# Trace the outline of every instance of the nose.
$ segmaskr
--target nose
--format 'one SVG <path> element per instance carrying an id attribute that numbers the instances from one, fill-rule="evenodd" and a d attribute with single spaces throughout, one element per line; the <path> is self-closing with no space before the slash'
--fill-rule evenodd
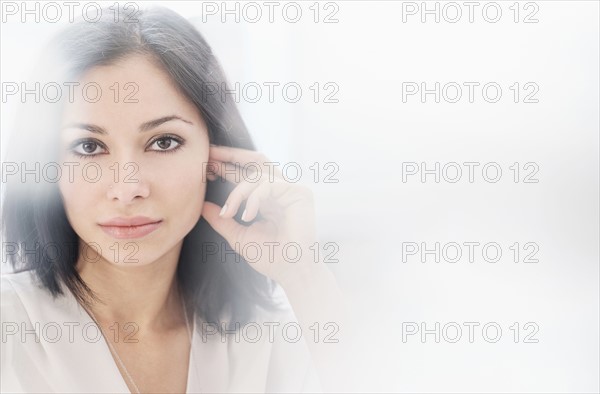
<path id="1" fill-rule="evenodd" d="M 150 194 L 150 188 L 148 182 L 139 177 L 139 171 L 136 177 L 121 179 L 117 182 L 112 182 L 109 186 L 107 193 L 108 199 L 115 201 L 115 200 L 125 204 L 132 204 L 137 199 L 146 199 Z"/>

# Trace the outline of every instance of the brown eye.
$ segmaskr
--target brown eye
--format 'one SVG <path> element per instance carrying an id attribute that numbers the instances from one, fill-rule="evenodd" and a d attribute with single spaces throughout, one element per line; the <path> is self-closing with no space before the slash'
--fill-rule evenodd
<path id="1" fill-rule="evenodd" d="M 157 141 L 157 146 L 160 148 L 165 150 L 169 148 L 171 144 L 171 140 L 166 139 L 162 139 Z"/>
<path id="2" fill-rule="evenodd" d="M 97 144 L 93 142 L 85 142 L 87 143 L 83 143 L 82 146 L 83 150 L 87 153 L 93 153 L 95 150 L 97 146 Z"/>
<path id="3" fill-rule="evenodd" d="M 183 143 L 175 138 L 173 137 L 163 137 L 155 140 L 151 145 L 152 147 L 156 147 L 156 149 L 151 149 L 159 152 L 170 152 L 175 150 L 179 148 Z"/>
<path id="4" fill-rule="evenodd" d="M 86 157 L 86 156 L 90 157 L 95 156 L 102 153 L 104 149 L 102 145 L 97 142 L 90 140 L 80 141 L 75 143 L 72 148 L 72 152 L 77 155 L 81 157 Z"/>

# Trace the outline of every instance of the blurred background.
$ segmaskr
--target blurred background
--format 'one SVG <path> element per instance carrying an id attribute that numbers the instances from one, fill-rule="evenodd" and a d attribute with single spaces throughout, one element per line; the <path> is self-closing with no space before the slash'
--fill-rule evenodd
<path id="1" fill-rule="evenodd" d="M 224 2 L 169 1 L 165 2 L 135 2 L 140 8 L 159 5 L 173 9 L 193 22 L 215 51 L 232 85 L 239 83 L 239 107 L 258 148 L 274 161 L 299 163 L 302 170 L 301 182 L 311 187 L 316 195 L 319 242 L 338 245 L 323 251 L 339 262 L 328 264 L 353 307 L 361 336 L 356 358 L 361 364 L 360 391 L 393 392 L 599 392 L 599 2 L 593 1 L 479 2 L 416 2 L 372 1 Z M 4 83 L 27 81 L 35 69 L 44 66 L 34 63 L 45 43 L 68 19 L 66 14 L 55 23 L 10 15 L 3 4 L 1 63 L 3 94 L 1 119 L 3 155 L 18 105 L 18 96 L 4 97 Z"/>

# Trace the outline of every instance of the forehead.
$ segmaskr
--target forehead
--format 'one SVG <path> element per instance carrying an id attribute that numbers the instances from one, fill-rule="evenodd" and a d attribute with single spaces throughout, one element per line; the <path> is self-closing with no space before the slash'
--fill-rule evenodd
<path id="1" fill-rule="evenodd" d="M 83 74 L 78 81 L 73 96 L 73 102 L 66 105 L 63 117 L 63 122 L 88 121 L 101 123 L 108 127 L 115 124 L 130 124 L 135 127 L 151 118 L 163 115 L 179 114 L 188 118 L 195 124 L 201 124 L 201 117 L 197 108 L 178 89 L 176 84 L 165 71 L 154 62 L 144 55 L 132 55 L 108 65 L 97 66 L 90 69 Z"/>

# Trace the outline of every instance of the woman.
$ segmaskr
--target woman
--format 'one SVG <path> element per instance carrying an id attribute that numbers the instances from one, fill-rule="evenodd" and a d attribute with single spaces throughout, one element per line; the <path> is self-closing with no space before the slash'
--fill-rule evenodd
<path id="1" fill-rule="evenodd" d="M 8 179 L 2 208 L 5 252 L 17 272 L 2 276 L 2 391 L 41 392 L 270 392 L 338 389 L 340 352 L 332 345 L 324 346 L 323 336 L 334 331 L 338 342 L 345 309 L 331 272 L 314 262 L 310 249 L 315 240 L 313 203 L 309 190 L 285 181 L 255 149 L 234 103 L 209 89 L 225 88 L 225 77 L 209 46 L 191 24 L 170 10 L 158 8 L 139 12 L 132 18 L 115 18 L 114 10 L 106 10 L 98 23 L 79 22 L 68 27 L 49 47 L 50 59 L 40 63 L 50 80 L 71 89 L 59 99 L 30 104 L 13 135 L 8 161 L 20 165 L 18 173 Z M 281 253 L 289 244 L 299 251 L 292 257 Z M 287 330 L 288 322 L 301 333 L 301 340 Z"/>

